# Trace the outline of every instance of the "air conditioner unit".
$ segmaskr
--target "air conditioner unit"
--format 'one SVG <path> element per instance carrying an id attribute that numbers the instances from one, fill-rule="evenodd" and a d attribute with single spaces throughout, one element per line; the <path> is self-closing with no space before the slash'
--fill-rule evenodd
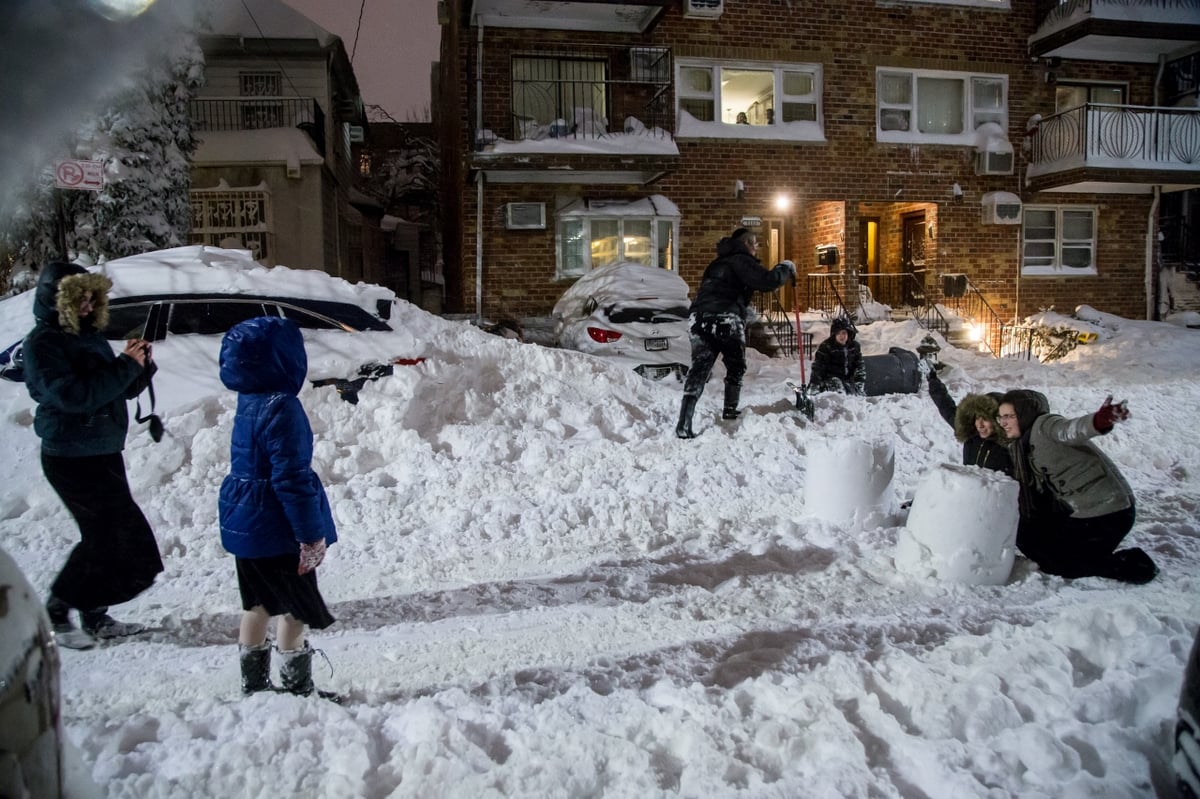
<path id="1" fill-rule="evenodd" d="M 684 6 L 683 13 L 684 17 L 693 17 L 716 18 L 721 16 L 723 12 L 723 4 L 724 0 L 684 0 Z"/>
<path id="2" fill-rule="evenodd" d="M 523 202 L 516 202 L 505 205 L 505 214 L 506 228 L 511 230 L 528 229 L 544 230 L 546 226 L 545 211 L 545 203 Z"/>
<path id="3" fill-rule="evenodd" d="M 1018 196 L 1010 192 L 997 191 L 984 194 L 981 199 L 982 207 L 982 223 L 987 224 L 1020 224 L 1022 220 L 1022 203 Z"/>
<path id="4" fill-rule="evenodd" d="M 982 151 L 976 153 L 976 175 L 1012 175 L 1014 168 L 1014 153 L 1010 150 L 1006 152 Z"/>

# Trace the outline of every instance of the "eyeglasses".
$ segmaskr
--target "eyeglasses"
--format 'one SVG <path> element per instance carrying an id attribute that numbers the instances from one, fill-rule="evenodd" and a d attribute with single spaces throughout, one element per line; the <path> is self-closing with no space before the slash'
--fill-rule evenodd
<path id="1" fill-rule="evenodd" d="M 1017 416 L 1014 414 L 1001 414 L 996 418 L 1000 421 L 1016 420 Z"/>

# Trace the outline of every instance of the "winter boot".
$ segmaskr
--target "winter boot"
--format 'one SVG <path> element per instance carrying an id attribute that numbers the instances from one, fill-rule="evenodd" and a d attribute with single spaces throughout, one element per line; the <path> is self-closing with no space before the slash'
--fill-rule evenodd
<path id="1" fill-rule="evenodd" d="M 280 650 L 281 659 L 280 678 L 283 691 L 298 695 L 305 696 L 311 695 L 315 690 L 312 678 L 312 661 L 313 649 L 306 640 L 303 647 L 295 650 Z"/>
<path id="2" fill-rule="evenodd" d="M 277 689 L 270 681 L 270 655 L 272 647 L 269 641 L 256 646 L 239 645 L 239 652 L 241 675 L 241 689 L 244 696 L 263 691 L 273 691 Z"/>
<path id="3" fill-rule="evenodd" d="M 67 603 L 52 594 L 45 606 L 50 620 L 56 643 L 62 648 L 81 650 L 89 649 L 95 646 L 95 640 L 86 632 L 75 627 L 70 620 L 70 607 Z"/>
<path id="4" fill-rule="evenodd" d="M 1140 548 L 1135 547 L 1117 551 L 1111 554 L 1099 571 L 1099 576 L 1124 582 L 1139 585 L 1151 582 L 1159 574 L 1159 569 L 1147 553 Z"/>
<path id="5" fill-rule="evenodd" d="M 740 398 L 741 384 L 726 383 L 725 385 L 722 418 L 726 420 L 734 420 L 740 417 L 740 413 L 738 406 Z"/>
<path id="6" fill-rule="evenodd" d="M 109 639 L 134 635 L 145 631 L 145 626 L 140 624 L 120 622 L 109 616 L 107 606 L 85 611 L 80 611 L 81 625 L 84 631 L 96 639 Z"/>
<path id="7" fill-rule="evenodd" d="M 696 435 L 692 429 L 692 420 L 699 397 L 685 394 L 682 400 L 680 414 L 675 433 L 678 439 L 690 439 L 695 437 Z"/>

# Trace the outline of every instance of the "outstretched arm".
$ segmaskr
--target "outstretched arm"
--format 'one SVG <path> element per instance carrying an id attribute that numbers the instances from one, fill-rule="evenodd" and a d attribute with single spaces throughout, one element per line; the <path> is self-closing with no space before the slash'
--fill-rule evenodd
<path id="1" fill-rule="evenodd" d="M 929 370 L 927 377 L 930 397 L 934 403 L 943 419 L 954 428 L 957 405 L 935 371 Z"/>

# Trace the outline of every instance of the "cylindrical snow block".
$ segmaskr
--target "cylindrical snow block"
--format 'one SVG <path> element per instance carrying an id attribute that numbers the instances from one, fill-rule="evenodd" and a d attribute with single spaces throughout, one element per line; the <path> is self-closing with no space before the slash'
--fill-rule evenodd
<path id="1" fill-rule="evenodd" d="M 1018 482 L 1001 473 L 976 467 L 943 464 L 926 474 L 917 486 L 906 525 L 900 532 L 895 552 L 895 562 L 898 569 L 913 574 L 934 576 L 940 580 L 975 585 L 1001 585 L 1009 579 L 1015 555 L 1015 541 L 1018 523 Z"/>
<path id="2" fill-rule="evenodd" d="M 807 465 L 805 477 L 805 508 L 807 513 L 826 520 L 840 522 L 851 520 L 856 514 L 878 509 L 889 500 L 889 490 L 894 472 L 894 451 L 891 442 L 833 438 L 813 440 L 807 447 Z"/>

